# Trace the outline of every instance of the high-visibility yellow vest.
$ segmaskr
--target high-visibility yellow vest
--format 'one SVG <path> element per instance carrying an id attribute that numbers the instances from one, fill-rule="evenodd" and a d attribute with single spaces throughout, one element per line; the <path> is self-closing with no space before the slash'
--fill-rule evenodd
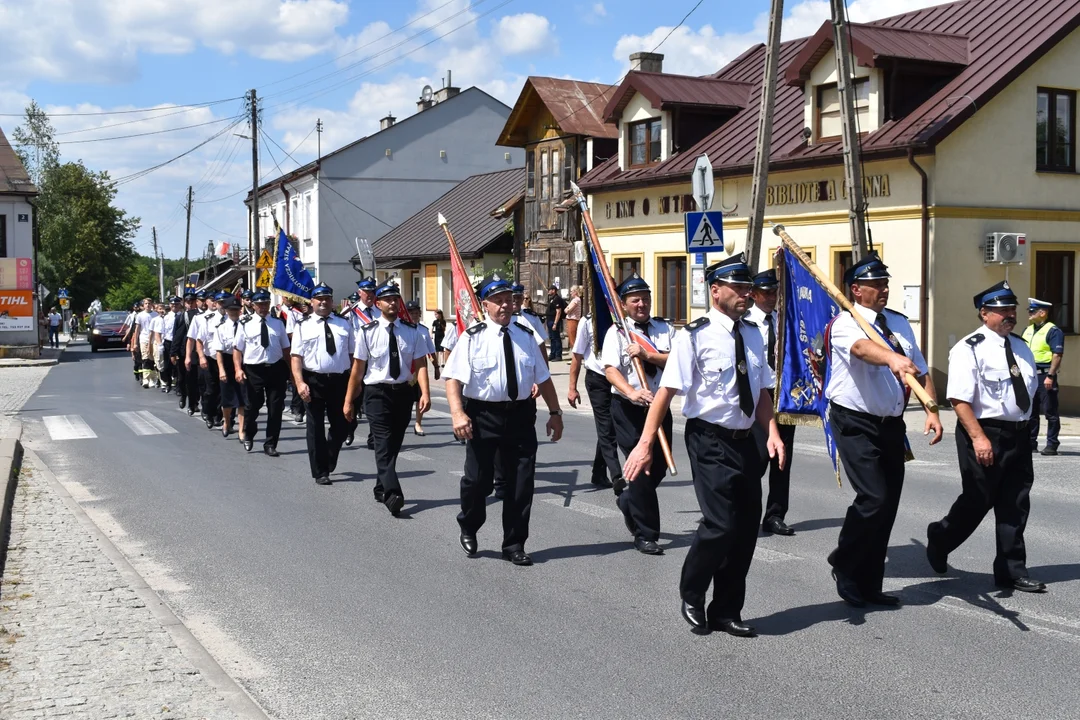
<path id="1" fill-rule="evenodd" d="M 1023 334 L 1023 339 L 1027 343 L 1033 354 L 1037 364 L 1051 364 L 1053 354 L 1047 339 L 1049 331 L 1056 326 L 1052 322 L 1047 322 L 1037 328 L 1033 325 L 1029 325 L 1025 330 Z"/>

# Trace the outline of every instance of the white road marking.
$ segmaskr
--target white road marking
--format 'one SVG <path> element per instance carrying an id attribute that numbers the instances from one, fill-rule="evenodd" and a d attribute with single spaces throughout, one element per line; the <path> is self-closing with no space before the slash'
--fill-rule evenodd
<path id="1" fill-rule="evenodd" d="M 580 501 L 576 501 L 572 500 L 568 505 L 564 498 L 543 498 L 541 501 L 545 503 L 572 510 L 594 517 L 603 518 L 622 518 L 622 513 L 617 510 L 603 507 Z"/>
<path id="2" fill-rule="evenodd" d="M 429 462 L 434 460 L 426 455 L 411 451 L 400 451 L 398 458 L 416 462 L 428 461 Z"/>
<path id="3" fill-rule="evenodd" d="M 759 545 L 755 547 L 754 560 L 769 563 L 778 563 L 805 559 L 799 556 L 763 547 Z"/>
<path id="4" fill-rule="evenodd" d="M 447 412 L 436 410 L 430 410 L 424 414 L 425 418 L 431 417 L 429 418 L 448 419 L 453 417 Z"/>
<path id="5" fill-rule="evenodd" d="M 148 411 L 130 411 L 113 413 L 128 426 L 136 435 L 141 436 L 165 434 L 174 434 L 178 431 L 156 417 Z"/>
<path id="6" fill-rule="evenodd" d="M 42 419 L 52 440 L 90 439 L 98 436 L 79 415 L 62 415 L 60 416 L 44 416 Z"/>

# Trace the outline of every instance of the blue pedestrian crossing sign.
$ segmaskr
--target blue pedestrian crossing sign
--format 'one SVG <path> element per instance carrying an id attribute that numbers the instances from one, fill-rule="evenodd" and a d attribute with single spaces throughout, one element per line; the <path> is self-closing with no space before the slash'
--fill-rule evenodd
<path id="1" fill-rule="evenodd" d="M 723 213 L 719 211 L 697 211 L 684 213 L 687 253 L 719 252 L 724 250 L 722 226 L 723 218 Z"/>

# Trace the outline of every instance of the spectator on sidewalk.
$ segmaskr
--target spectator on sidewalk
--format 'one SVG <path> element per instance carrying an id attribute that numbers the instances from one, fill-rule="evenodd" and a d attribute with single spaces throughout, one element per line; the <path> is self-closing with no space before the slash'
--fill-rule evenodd
<path id="1" fill-rule="evenodd" d="M 63 321 L 62 315 L 58 313 L 57 309 L 55 306 L 50 309 L 50 312 L 47 318 L 48 322 L 48 328 L 50 348 L 59 349 L 59 334 Z"/>
<path id="2" fill-rule="evenodd" d="M 564 311 L 566 322 L 566 332 L 567 342 L 572 345 L 576 342 L 578 325 L 582 316 L 583 308 L 583 288 L 580 286 L 572 286 L 570 289 L 570 299 Z"/>
<path id="3" fill-rule="evenodd" d="M 1058 411 L 1058 382 L 1057 377 L 1064 351 L 1064 332 L 1049 320 L 1052 303 L 1029 297 L 1029 325 L 1023 333 L 1023 339 L 1034 354 L 1038 375 L 1038 383 L 1029 421 L 1030 444 L 1032 452 L 1038 451 L 1038 439 L 1041 415 L 1045 414 L 1047 422 L 1046 443 L 1041 453 L 1045 456 L 1057 455 L 1059 442 L 1060 422 Z"/>
<path id="4" fill-rule="evenodd" d="M 546 322 L 548 330 L 549 344 L 549 361 L 562 361 L 562 340 L 561 336 L 567 303 L 560 295 L 558 287 L 553 284 L 549 289 L 546 316 Z"/>

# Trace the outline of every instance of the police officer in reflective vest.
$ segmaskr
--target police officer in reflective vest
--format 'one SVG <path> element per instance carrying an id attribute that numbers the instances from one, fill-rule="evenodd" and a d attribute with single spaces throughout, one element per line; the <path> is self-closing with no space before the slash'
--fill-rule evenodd
<path id="1" fill-rule="evenodd" d="M 354 351 L 354 336 L 351 325 L 333 312 L 333 289 L 321 282 L 313 290 L 311 303 L 313 312 L 296 325 L 291 339 L 292 371 L 295 388 L 305 404 L 307 449 L 312 476 L 319 485 L 331 485 L 329 476 L 336 468 L 338 457 L 350 425 L 343 414 L 352 356 Z M 328 419 L 330 427 L 327 435 L 325 424 Z"/>
<path id="2" fill-rule="evenodd" d="M 1060 420 L 1058 413 L 1058 373 L 1064 352 L 1064 332 L 1048 319 L 1052 307 L 1051 303 L 1029 297 L 1029 325 L 1023 333 L 1023 338 L 1033 353 L 1039 374 L 1039 386 L 1034 398 L 1029 427 L 1031 448 L 1033 452 L 1038 450 L 1038 439 L 1041 415 L 1045 414 L 1047 422 L 1046 444 L 1041 454 L 1048 456 L 1058 455 Z"/>
<path id="3" fill-rule="evenodd" d="M 752 637 L 754 629 L 742 621 L 746 578 L 754 553 L 761 515 L 761 482 L 763 464 L 750 430 L 754 422 L 766 428 L 768 453 L 784 465 L 783 447 L 767 390 L 773 379 L 760 332 L 744 317 L 752 284 L 750 270 L 741 254 L 705 269 L 711 300 L 709 314 L 690 323 L 674 337 L 663 375 L 640 439 L 623 468 L 631 489 L 644 480 L 639 474 L 650 470 L 653 441 L 675 395 L 684 396 L 685 436 L 693 483 L 703 516 L 685 559 L 680 582 L 683 618 L 698 632 L 719 630 L 738 637 Z M 713 587 L 713 599 L 706 610 L 705 599 L 710 583 Z"/>
<path id="4" fill-rule="evenodd" d="M 779 424 L 779 432 L 784 444 L 785 464 L 781 467 L 776 458 L 769 459 L 766 446 L 767 435 L 761 425 L 754 425 L 754 434 L 769 474 L 769 487 L 762 528 L 766 532 L 784 536 L 795 535 L 794 530 L 784 523 L 789 504 L 790 478 L 795 426 Z M 774 395 L 777 339 L 778 315 L 776 310 L 778 281 L 775 269 L 770 269 L 755 275 L 752 296 L 754 303 L 746 317 L 753 322 L 761 333 L 764 342 L 768 364 L 774 375 L 774 383 L 767 387 L 771 399 Z"/>
<path id="5" fill-rule="evenodd" d="M 528 536 L 533 493 L 537 444 L 536 427 L 536 402 L 529 392 L 535 383 L 548 408 L 547 434 L 556 442 L 562 437 L 563 424 L 557 394 L 531 327 L 512 321 L 513 301 L 510 283 L 496 277 L 482 283 L 478 291 L 487 320 L 472 325 L 459 340 L 445 365 L 446 389 L 455 436 L 467 441 L 464 471 L 460 486 L 462 508 L 458 516 L 461 548 L 470 556 L 478 552 L 477 533 L 486 520 L 486 498 L 492 489 L 497 455 L 507 487 L 503 505 L 502 556 L 516 565 L 532 565 L 532 560 L 523 548 Z"/>
<path id="6" fill-rule="evenodd" d="M 1030 509 L 1029 495 L 1033 482 L 1032 452 L 1028 440 L 1028 420 L 1037 383 L 1036 359 L 1022 339 L 1010 333 L 1016 325 L 1017 299 L 1005 281 L 977 294 L 973 299 L 984 325 L 957 343 L 950 352 L 947 395 L 957 415 L 956 441 L 963 490 L 945 518 L 928 526 L 926 555 L 936 573 L 947 573 L 947 556 L 965 542 L 992 508 L 995 516 L 997 551 L 993 566 L 996 585 L 1026 592 L 1044 592 L 1046 585 L 1028 576 L 1024 532 Z"/>
<path id="7" fill-rule="evenodd" d="M 903 414 L 908 395 L 901 378 L 908 374 L 916 376 L 932 398 L 936 393 L 925 361 L 906 316 L 885 308 L 889 295 L 889 274 L 886 266 L 873 253 L 845 272 L 844 283 L 851 290 L 854 306 L 850 312 L 841 312 L 830 325 L 831 373 L 825 389 L 837 452 L 857 497 L 848 510 L 838 540 L 838 546 L 829 556 L 838 595 L 851 606 L 899 605 L 899 598 L 882 592 L 886 554 L 903 487 L 906 449 L 906 430 Z M 923 434 L 933 434 L 930 445 L 940 441 L 943 430 L 937 413 L 927 413 Z M 885 348 L 869 338 L 850 313 L 859 313 L 891 347 Z"/>
<path id="8" fill-rule="evenodd" d="M 401 298 L 397 284 L 387 283 L 376 289 L 376 301 L 380 310 L 379 318 L 363 326 L 357 334 L 349 383 L 344 406 L 345 419 L 352 420 L 355 412 L 354 403 L 362 387 L 365 412 L 374 438 L 377 473 L 374 497 L 396 517 L 406 503 L 396 469 L 396 462 L 411 419 L 415 394 L 411 381 L 415 374 L 420 390 L 420 405 L 425 411 L 431 406 L 425 355 L 435 351 L 426 333 L 421 332 L 416 324 L 403 321 L 398 316 Z"/>

